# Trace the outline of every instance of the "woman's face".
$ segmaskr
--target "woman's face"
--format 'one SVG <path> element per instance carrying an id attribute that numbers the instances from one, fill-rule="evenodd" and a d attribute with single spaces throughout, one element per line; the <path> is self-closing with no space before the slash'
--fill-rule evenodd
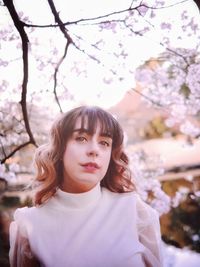
<path id="1" fill-rule="evenodd" d="M 64 180 L 62 186 L 62 190 L 72 193 L 78 193 L 85 192 L 93 188 L 96 184 L 102 180 L 106 173 L 110 162 L 112 147 L 112 139 L 108 136 L 100 133 L 100 126 L 97 122 L 97 128 L 93 135 L 89 134 L 87 130 L 87 124 L 86 122 L 85 129 L 81 129 L 81 119 L 79 118 L 75 124 L 75 128 L 73 132 L 66 145 L 63 157 L 64 173 Z"/>

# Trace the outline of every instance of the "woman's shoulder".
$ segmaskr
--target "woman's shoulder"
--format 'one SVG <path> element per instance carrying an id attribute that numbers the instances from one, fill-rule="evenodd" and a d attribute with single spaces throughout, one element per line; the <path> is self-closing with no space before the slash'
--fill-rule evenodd
<path id="1" fill-rule="evenodd" d="M 26 219 L 28 219 L 34 212 L 35 214 L 36 207 L 29 207 L 25 206 L 27 207 L 17 208 L 15 211 L 13 216 L 15 221 L 20 221 Z"/>
<path id="2" fill-rule="evenodd" d="M 137 199 L 136 203 L 139 216 L 142 217 L 146 217 L 147 215 L 149 216 L 158 215 L 158 213 L 150 204 L 143 200 L 141 196 L 138 193 L 136 199 Z"/>
<path id="3" fill-rule="evenodd" d="M 137 224 L 141 227 L 145 227 L 148 225 L 156 223 L 159 221 L 159 215 L 158 211 L 145 201 L 143 200 L 139 194 L 137 196 L 136 206 L 137 214 Z"/>
<path id="4" fill-rule="evenodd" d="M 134 191 L 121 193 L 115 192 L 113 192 L 108 189 L 103 187 L 102 190 L 103 197 L 111 202 L 118 203 L 125 203 L 123 204 L 128 206 L 127 207 L 129 206 L 133 208 L 134 207 L 136 207 L 137 197 L 138 199 L 138 193 Z"/>
<path id="5" fill-rule="evenodd" d="M 143 200 L 139 193 L 136 191 L 121 193 L 112 192 L 106 188 L 102 188 L 102 191 L 106 198 L 113 199 L 113 201 L 119 200 L 117 201 L 122 202 L 123 202 L 129 206 L 132 210 L 135 209 L 137 214 L 138 219 L 143 221 L 145 218 L 149 218 L 153 217 L 158 216 L 158 214 L 156 210 L 149 205 L 151 204 L 149 204 Z"/>

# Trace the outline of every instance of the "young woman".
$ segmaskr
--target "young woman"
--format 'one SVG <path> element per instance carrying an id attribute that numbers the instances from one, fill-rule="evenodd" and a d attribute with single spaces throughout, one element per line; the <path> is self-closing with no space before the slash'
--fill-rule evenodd
<path id="1" fill-rule="evenodd" d="M 128 158 L 123 149 L 123 131 L 119 124 L 113 116 L 99 107 L 91 107 L 83 106 L 74 109 L 64 114 L 53 124 L 50 141 L 47 145 L 40 147 L 36 153 L 35 159 L 37 168 L 37 175 L 36 180 L 39 184 L 39 188 L 35 196 L 35 206 L 30 208 L 26 207 L 17 209 L 10 227 L 10 259 L 11 267 L 27 267 L 31 266 L 60 267 L 162 267 L 160 228 L 157 212 L 141 200 L 136 192 L 128 166 Z"/>

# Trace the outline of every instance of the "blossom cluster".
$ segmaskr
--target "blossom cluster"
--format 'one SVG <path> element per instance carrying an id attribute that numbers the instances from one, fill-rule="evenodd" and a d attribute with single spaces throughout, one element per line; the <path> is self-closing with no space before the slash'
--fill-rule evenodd
<path id="1" fill-rule="evenodd" d="M 200 60 L 199 53 L 195 50 L 183 49 L 174 49 L 174 51 L 167 51 L 161 54 L 159 58 L 153 59 L 155 63 L 152 68 L 149 64 L 145 64 L 137 69 L 135 77 L 137 81 L 143 89 L 142 93 L 145 97 L 144 100 L 149 102 L 150 104 L 158 106 L 165 112 L 167 118 L 166 123 L 167 127 L 179 126 L 180 131 L 185 134 L 194 137 L 198 137 L 200 134 L 200 126 L 198 122 L 198 115 L 200 111 Z"/>
<path id="2" fill-rule="evenodd" d="M 164 214 L 169 212 L 171 208 L 177 208 L 181 202 L 185 201 L 187 197 L 190 190 L 188 187 L 180 186 L 176 192 L 174 196 L 170 196 L 163 190 L 160 178 L 166 172 L 162 165 L 163 161 L 159 155 L 155 155 L 151 156 L 147 154 L 143 150 L 139 150 L 129 155 L 130 159 L 130 165 L 133 175 L 137 190 L 142 199 L 156 210 L 160 216 Z M 200 195 L 200 191 L 197 190 L 193 195 L 198 197 Z M 191 181 L 193 180 L 193 176 L 184 178 Z"/>
<path id="3" fill-rule="evenodd" d="M 170 211 L 171 205 L 171 200 L 169 196 L 164 192 L 161 186 L 161 182 L 158 180 L 158 176 L 162 175 L 164 173 L 164 169 L 162 167 L 162 161 L 159 156 L 148 156 L 145 152 L 141 150 L 131 154 L 130 157 L 130 164 L 131 170 L 133 174 L 135 183 L 136 183 L 137 190 L 143 200 L 149 204 L 158 211 L 158 213 L 161 215 Z"/>

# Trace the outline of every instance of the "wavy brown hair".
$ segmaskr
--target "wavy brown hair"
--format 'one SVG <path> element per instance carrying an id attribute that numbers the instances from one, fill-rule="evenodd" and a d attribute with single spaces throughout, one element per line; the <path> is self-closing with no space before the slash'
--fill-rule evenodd
<path id="1" fill-rule="evenodd" d="M 123 149 L 123 142 L 124 136 L 122 128 L 115 118 L 109 113 L 98 107 L 81 106 L 73 109 L 68 112 L 61 115 L 53 124 L 50 134 L 50 141 L 49 143 L 38 148 L 35 155 L 35 160 L 37 171 L 36 180 L 37 184 L 39 181 L 39 188 L 35 195 L 34 201 L 35 205 L 41 205 L 54 195 L 58 187 L 62 184 L 63 178 L 63 164 L 62 160 L 67 142 L 72 135 L 77 119 L 81 117 L 81 128 L 85 128 L 84 125 L 86 124 L 89 134 L 94 134 L 98 123 L 100 124 L 100 132 L 108 135 L 113 139 L 112 146 L 111 158 L 107 172 L 103 179 L 101 181 L 101 186 L 106 188 L 113 192 L 125 193 L 135 190 L 135 186 L 131 179 L 131 173 L 128 167 L 129 160 Z"/>

